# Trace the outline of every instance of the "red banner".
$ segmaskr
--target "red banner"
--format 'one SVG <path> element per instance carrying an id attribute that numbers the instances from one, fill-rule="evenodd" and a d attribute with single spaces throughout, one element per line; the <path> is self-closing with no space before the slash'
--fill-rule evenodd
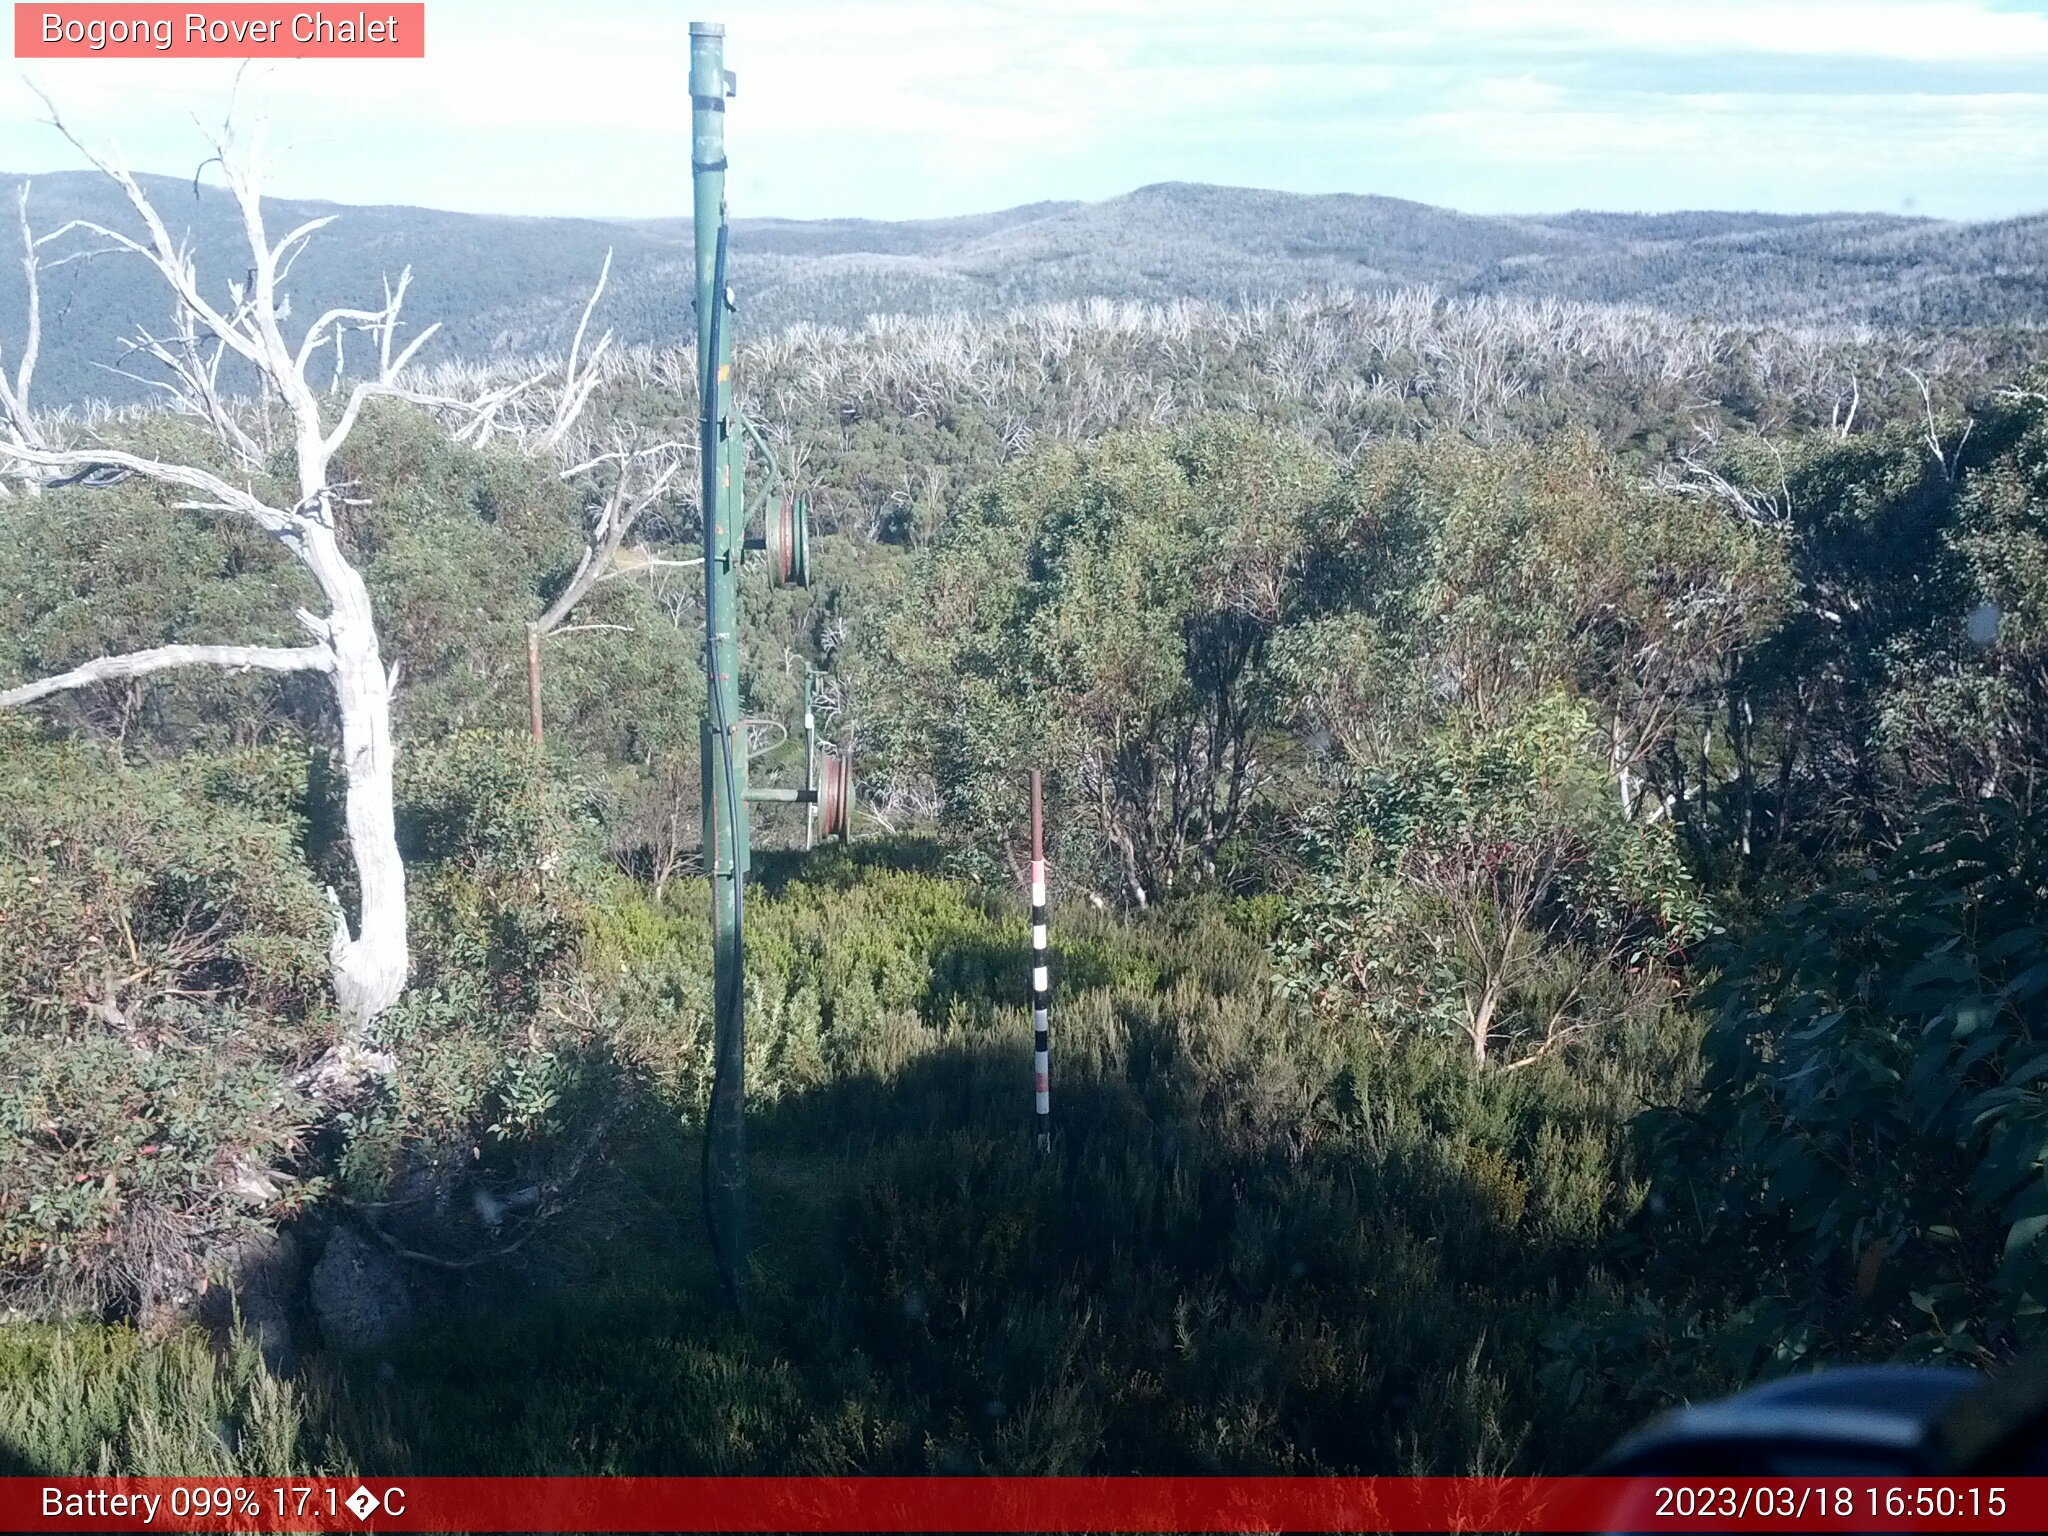
<path id="1" fill-rule="evenodd" d="M 731 1532 L 1451 1532 L 2048 1531 L 2048 1479 L 1431 1478 L 444 1478 L 256 1479 L 0 1478 L 0 1530 L 21 1531 Z"/>
<path id="2" fill-rule="evenodd" d="M 260 58 L 273 57 L 424 58 L 424 3 L 378 3 L 358 8 L 259 3 L 222 3 L 192 5 L 81 3 L 27 4 L 14 5 L 14 50 L 17 58 Z"/>

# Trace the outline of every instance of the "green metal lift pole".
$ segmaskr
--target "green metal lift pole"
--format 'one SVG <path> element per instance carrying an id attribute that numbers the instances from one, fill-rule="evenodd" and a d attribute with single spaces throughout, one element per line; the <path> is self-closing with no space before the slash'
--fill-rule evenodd
<path id="1" fill-rule="evenodd" d="M 744 1308 L 747 1204 L 744 1111 L 744 982 L 743 905 L 748 843 L 745 772 L 746 754 L 739 709 L 736 621 L 738 576 L 743 544 L 743 491 L 735 472 L 742 439 L 733 429 L 730 314 L 726 269 L 724 109 L 733 84 L 723 65 L 724 26 L 694 22 L 690 25 L 694 228 L 705 586 L 707 714 L 701 726 L 704 858 L 713 896 L 714 1024 L 713 1081 L 705 1130 L 704 1199 L 713 1252 L 728 1300 L 735 1309 Z"/>

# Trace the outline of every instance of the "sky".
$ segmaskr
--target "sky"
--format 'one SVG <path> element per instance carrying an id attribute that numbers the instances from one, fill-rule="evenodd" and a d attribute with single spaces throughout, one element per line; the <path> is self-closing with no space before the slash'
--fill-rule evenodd
<path id="1" fill-rule="evenodd" d="M 1902 211 L 1949 218 L 1996 218 L 2048 208 L 2048 0 L 933 0 L 729 0 L 700 19 L 724 21 L 739 93 L 729 105 L 730 202 L 737 216 L 932 218 L 1050 199 L 1102 199 L 1160 180 L 1202 181 L 1296 191 L 1388 194 L 1482 213 L 1703 208 Z M 270 117 L 268 190 L 285 195 L 517 214 L 643 217 L 687 214 L 687 30 L 693 6 L 672 0 L 428 0 L 425 60 L 276 62 L 251 67 L 241 98 Z M 27 60 L 15 67 L 50 93 L 76 130 L 139 169 L 189 176 L 209 153 L 194 119 L 218 122 L 230 98 L 235 66 L 214 60 Z M 0 83 L 0 171 L 42 172 L 79 166 L 17 73 Z"/>

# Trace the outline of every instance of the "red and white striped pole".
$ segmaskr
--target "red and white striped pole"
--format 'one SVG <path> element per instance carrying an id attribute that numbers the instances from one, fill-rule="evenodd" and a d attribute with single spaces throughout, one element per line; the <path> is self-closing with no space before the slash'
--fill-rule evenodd
<path id="1" fill-rule="evenodd" d="M 1050 1071 L 1047 864 L 1044 856 L 1041 772 L 1033 770 L 1030 775 L 1030 808 L 1031 842 L 1030 884 L 1032 971 L 1032 1006 L 1034 1037 L 1034 1107 L 1037 1146 L 1043 1151 L 1050 1148 Z"/>

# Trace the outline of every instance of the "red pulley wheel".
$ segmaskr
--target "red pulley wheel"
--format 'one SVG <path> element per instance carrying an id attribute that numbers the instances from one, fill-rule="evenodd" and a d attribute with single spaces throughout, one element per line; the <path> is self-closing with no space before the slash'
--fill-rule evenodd
<path id="1" fill-rule="evenodd" d="M 763 546 L 768 554 L 770 580 L 777 588 L 809 586 L 807 498 L 799 496 L 785 497 L 765 512 Z"/>
<path id="2" fill-rule="evenodd" d="M 854 796 L 850 757 L 826 751 L 823 755 L 819 794 L 819 831 L 821 836 L 838 838 L 843 845 L 849 840 Z"/>
<path id="3" fill-rule="evenodd" d="M 784 495 L 776 506 L 770 508 L 766 516 L 765 543 L 772 585 L 780 588 L 795 584 L 798 551 L 795 524 L 796 512 L 793 498 Z"/>

